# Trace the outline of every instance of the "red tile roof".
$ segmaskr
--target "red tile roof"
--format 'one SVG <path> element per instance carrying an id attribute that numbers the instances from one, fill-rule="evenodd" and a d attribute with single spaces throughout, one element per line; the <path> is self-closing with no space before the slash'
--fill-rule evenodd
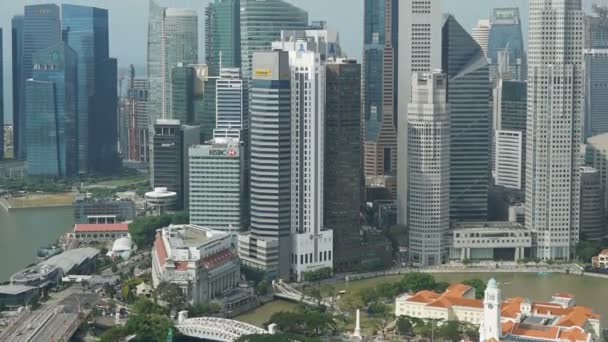
<path id="1" fill-rule="evenodd" d="M 225 250 L 205 258 L 200 261 L 200 265 L 208 269 L 214 268 L 219 266 L 223 264 L 236 258 L 236 255 L 229 250 Z"/>
<path id="2" fill-rule="evenodd" d="M 579 327 L 568 328 L 564 328 L 557 326 L 547 326 L 526 324 L 516 323 L 512 321 L 507 321 L 502 324 L 502 330 L 503 336 L 509 335 L 555 340 L 569 341 L 574 342 L 587 341 L 589 334 Z"/>
<path id="3" fill-rule="evenodd" d="M 554 297 L 567 298 L 571 299 L 574 298 L 574 295 L 566 292 L 559 292 L 555 294 L 554 293 Z"/>
<path id="4" fill-rule="evenodd" d="M 161 235 L 160 233 L 157 233 L 156 236 L 154 243 L 154 248 L 157 258 L 159 262 L 160 266 L 164 266 L 166 264 L 167 254 L 164 244 L 162 240 Z"/>
<path id="5" fill-rule="evenodd" d="M 124 223 L 119 223 L 115 224 L 76 224 L 74 228 L 74 233 L 93 232 L 128 232 L 128 224 Z"/>

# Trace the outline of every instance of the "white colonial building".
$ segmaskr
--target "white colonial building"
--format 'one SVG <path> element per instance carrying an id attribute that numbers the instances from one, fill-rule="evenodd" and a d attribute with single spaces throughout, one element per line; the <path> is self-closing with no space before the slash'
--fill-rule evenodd
<path id="1" fill-rule="evenodd" d="M 228 233 L 217 231 L 193 225 L 172 225 L 158 230 L 152 251 L 152 273 L 153 287 L 157 288 L 160 283 L 167 282 L 178 285 L 191 305 L 208 301 L 215 298 L 222 297 L 224 293 L 237 287 L 240 279 L 240 268 L 238 258 L 234 249 L 232 236 Z"/>

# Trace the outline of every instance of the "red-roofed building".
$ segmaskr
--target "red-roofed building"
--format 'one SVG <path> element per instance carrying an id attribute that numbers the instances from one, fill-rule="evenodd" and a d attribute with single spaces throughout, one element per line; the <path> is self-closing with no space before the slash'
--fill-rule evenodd
<path id="1" fill-rule="evenodd" d="M 155 288 L 162 282 L 169 282 L 179 286 L 190 304 L 202 303 L 220 297 L 225 293 L 237 287 L 240 279 L 240 267 L 236 253 L 233 249 L 233 239 L 230 234 L 193 225 L 173 225 L 157 230 L 152 253 L 152 280 Z"/>
<path id="2" fill-rule="evenodd" d="M 76 224 L 72 233 L 68 233 L 68 238 L 84 241 L 113 241 L 120 238 L 130 237 L 128 229 L 128 223 L 113 223 L 111 224 Z"/>

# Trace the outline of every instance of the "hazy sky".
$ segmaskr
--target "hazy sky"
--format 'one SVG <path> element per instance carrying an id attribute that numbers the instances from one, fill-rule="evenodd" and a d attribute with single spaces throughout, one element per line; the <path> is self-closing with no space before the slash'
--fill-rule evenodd
<path id="1" fill-rule="evenodd" d="M 66 0 L 62 2 L 105 8 L 109 10 L 110 24 L 110 55 L 117 58 L 119 66 L 127 66 L 132 63 L 141 68 L 145 68 L 147 35 L 147 16 L 148 0 Z M 360 59 L 362 50 L 363 14 L 363 0 L 290 0 L 291 2 L 308 11 L 310 20 L 326 20 L 329 25 L 339 30 L 343 49 L 351 56 Z M 474 27 L 478 19 L 489 17 L 493 7 L 517 5 L 521 8 L 524 23 L 527 23 L 527 0 L 444 0 L 446 12 L 452 13 L 469 30 Z M 12 112 L 11 65 L 11 20 L 12 16 L 23 13 L 24 0 L 0 0 L 0 28 L 3 28 L 4 76 L 5 122 L 11 122 Z M 203 42 L 204 8 L 211 0 L 158 0 L 160 4 L 172 7 L 187 7 L 199 10 L 200 42 L 201 47 Z M 33 4 L 54 2 L 59 4 L 61 0 L 26 0 L 27 4 Z M 203 58 L 202 49 L 199 58 Z"/>

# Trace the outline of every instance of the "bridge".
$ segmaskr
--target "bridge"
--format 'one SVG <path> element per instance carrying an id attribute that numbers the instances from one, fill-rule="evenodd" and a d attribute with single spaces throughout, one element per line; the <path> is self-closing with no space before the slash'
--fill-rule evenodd
<path id="1" fill-rule="evenodd" d="M 280 279 L 277 281 L 273 280 L 272 285 L 275 297 L 291 301 L 300 302 L 313 306 L 317 306 L 319 303 L 318 299 L 309 296 L 305 296 L 304 294 L 285 283 Z M 323 298 L 320 303 L 320 304 L 330 308 L 332 307 L 332 301 L 327 298 Z"/>
<path id="2" fill-rule="evenodd" d="M 190 337 L 221 342 L 233 342 L 243 336 L 257 334 L 268 334 L 269 332 L 265 330 L 249 324 L 228 319 L 211 317 L 187 318 L 187 313 L 180 312 L 178 322 L 176 329 L 182 334 Z"/>

